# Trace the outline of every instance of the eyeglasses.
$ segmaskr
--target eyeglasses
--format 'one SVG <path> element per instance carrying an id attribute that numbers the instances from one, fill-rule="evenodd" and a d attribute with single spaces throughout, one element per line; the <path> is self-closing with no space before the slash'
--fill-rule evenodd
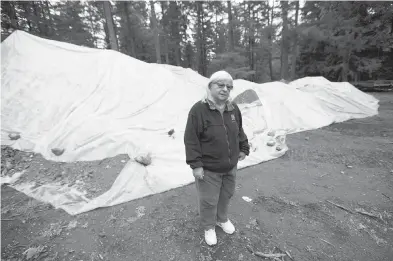
<path id="1" fill-rule="evenodd" d="M 222 89 L 226 86 L 229 91 L 231 91 L 233 89 L 233 85 L 222 83 L 216 83 L 218 82 L 214 83 L 221 89 Z"/>

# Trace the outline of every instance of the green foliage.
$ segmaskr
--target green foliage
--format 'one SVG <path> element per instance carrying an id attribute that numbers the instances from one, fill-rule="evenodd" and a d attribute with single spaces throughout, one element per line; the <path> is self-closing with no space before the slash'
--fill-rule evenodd
<path id="1" fill-rule="evenodd" d="M 79 2 L 75 1 L 68 1 L 66 2 L 58 2 L 52 7 L 54 11 L 52 15 L 53 21 L 52 28 L 54 29 L 51 37 L 57 40 L 75 44 L 78 45 L 82 45 L 90 47 L 94 47 L 94 39 L 91 32 L 90 32 L 87 24 L 82 17 L 86 7 Z"/>
<path id="2" fill-rule="evenodd" d="M 359 3 L 349 2 L 306 2 L 303 11 L 305 23 L 301 25 L 301 60 L 299 70 L 300 76 L 304 76 L 312 74 L 319 74 L 334 80 L 352 81 L 356 80 L 373 78 L 373 73 L 379 71 L 381 68 L 386 56 L 381 55 L 388 47 L 392 42 L 392 36 L 389 32 L 390 27 L 388 26 L 393 20 L 393 8 L 392 3 L 386 2 L 363 2 Z M 392 52 L 391 48 L 388 52 Z"/>
<path id="3" fill-rule="evenodd" d="M 282 6 L 279 1 L 231 1 L 234 50 L 230 50 L 228 16 L 228 5 L 226 1 L 156 1 L 155 7 L 160 35 L 161 60 L 167 63 L 192 68 L 206 76 L 217 70 L 228 70 L 234 77 L 259 82 L 279 80 L 281 68 L 287 66 L 281 64 L 282 57 L 288 55 L 289 62 L 296 56 L 295 66 L 296 77 L 320 75 L 334 81 L 349 81 L 391 78 L 393 69 L 393 3 L 388 1 L 383 2 L 375 1 L 362 2 L 346 1 L 306 1 L 300 11 L 300 23 L 295 27 L 295 1 L 289 2 L 287 41 L 284 47 L 281 40 L 282 35 Z M 23 30 L 41 37 L 85 46 L 108 49 L 109 41 L 102 1 L 1 1 L 2 39 L 16 29 Z M 154 35 L 151 26 L 149 1 L 115 1 L 112 7 L 112 13 L 120 52 L 147 62 L 156 62 Z"/>
<path id="4" fill-rule="evenodd" d="M 247 63 L 247 58 L 239 52 L 228 52 L 226 53 L 218 54 L 210 63 L 208 68 L 209 75 L 217 71 L 222 70 L 226 70 L 231 74 L 233 78 L 238 79 L 245 79 L 250 80 L 255 76 L 255 71 L 250 69 Z"/>

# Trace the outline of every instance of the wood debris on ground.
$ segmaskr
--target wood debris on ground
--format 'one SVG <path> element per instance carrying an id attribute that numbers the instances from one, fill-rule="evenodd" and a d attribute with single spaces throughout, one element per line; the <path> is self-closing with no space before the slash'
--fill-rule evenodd
<path id="1" fill-rule="evenodd" d="M 336 247 L 334 245 L 326 240 L 322 239 L 319 239 L 322 241 L 334 247 Z"/>
<path id="2" fill-rule="evenodd" d="M 23 252 L 23 255 L 25 255 L 26 259 L 29 260 L 33 258 L 38 258 L 41 254 L 41 253 L 45 252 L 45 247 L 43 246 L 40 246 L 36 247 L 31 247 L 27 249 L 27 250 Z"/>
<path id="3" fill-rule="evenodd" d="M 393 201 L 390 197 L 383 193 L 381 194 L 390 200 Z"/>
<path id="4" fill-rule="evenodd" d="M 327 202 L 333 205 L 346 211 L 352 214 L 353 214 L 353 211 L 343 206 L 328 200 L 326 200 Z"/>
<path id="5" fill-rule="evenodd" d="M 383 221 L 384 221 L 382 217 L 382 214 L 380 213 L 376 214 L 368 212 L 361 208 L 356 208 L 355 211 L 360 214 L 373 218 L 380 219 Z"/>
<path id="6" fill-rule="evenodd" d="M 247 249 L 253 254 L 260 257 L 265 258 L 277 259 L 280 258 L 287 256 L 287 254 L 285 253 L 264 253 L 256 251 L 253 250 L 251 246 L 247 246 Z"/>

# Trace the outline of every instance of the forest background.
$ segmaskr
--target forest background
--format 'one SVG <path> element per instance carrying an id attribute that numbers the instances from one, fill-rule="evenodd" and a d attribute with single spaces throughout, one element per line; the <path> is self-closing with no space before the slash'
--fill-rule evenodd
<path id="1" fill-rule="evenodd" d="M 260 83 L 281 80 L 292 80 L 307 76 L 323 76 L 331 81 L 393 80 L 393 2 L 366 1 L 238 1 L 1 1 L 2 41 L 14 30 L 22 30 L 44 38 L 95 48 L 112 49 L 146 62 L 168 64 L 190 68 L 207 77 L 215 71 L 222 69 L 229 71 L 235 79 L 243 79 Z"/>

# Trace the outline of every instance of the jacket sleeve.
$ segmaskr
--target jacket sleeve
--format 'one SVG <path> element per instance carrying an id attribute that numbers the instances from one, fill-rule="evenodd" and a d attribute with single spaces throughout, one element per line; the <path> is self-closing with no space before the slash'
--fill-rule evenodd
<path id="1" fill-rule="evenodd" d="M 199 139 L 200 135 L 200 130 L 202 127 L 200 123 L 199 124 L 198 119 L 191 111 L 188 116 L 185 132 L 184 137 L 185 148 L 186 154 L 186 163 L 193 169 L 204 166 L 201 160 L 202 156 L 200 141 Z"/>
<path id="2" fill-rule="evenodd" d="M 244 131 L 242 124 L 242 115 L 240 110 L 236 105 L 237 112 L 238 110 L 239 120 L 239 147 L 240 151 L 245 153 L 248 156 L 250 152 L 250 146 L 248 140 L 248 138 Z"/>

